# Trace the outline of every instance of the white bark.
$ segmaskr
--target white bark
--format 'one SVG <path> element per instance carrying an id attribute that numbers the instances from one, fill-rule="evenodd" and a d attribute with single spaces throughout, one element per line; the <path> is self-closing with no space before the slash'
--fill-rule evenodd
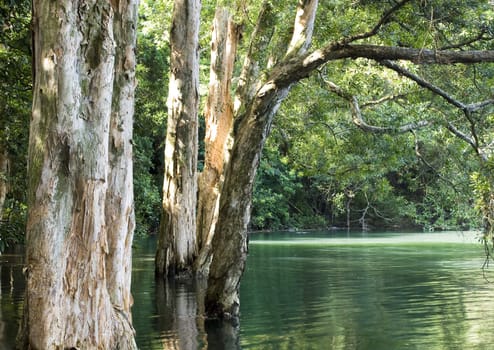
<path id="1" fill-rule="evenodd" d="M 107 192 L 105 212 L 109 251 L 107 269 L 107 284 L 113 308 L 118 311 L 123 333 L 134 333 L 131 324 L 131 308 L 133 301 L 130 291 L 131 281 L 132 243 L 135 224 L 134 209 L 133 178 L 132 134 L 133 124 L 135 80 L 135 57 L 137 6 L 137 0 L 119 2 L 118 12 L 113 25 L 116 47 L 114 75 L 114 86 L 109 141 L 109 172 L 108 181 L 110 190 Z M 125 347 L 132 347 L 133 338 L 127 337 Z"/>
<path id="2" fill-rule="evenodd" d="M 211 263 L 205 305 L 207 314 L 214 317 L 238 319 L 240 305 L 239 290 L 248 250 L 247 243 L 247 229 L 250 217 L 253 184 L 264 144 L 269 133 L 273 118 L 281 103 L 287 97 L 291 84 L 277 85 L 272 77 L 263 82 L 249 81 L 253 84 L 261 84 L 253 98 L 249 98 L 252 87 L 246 85 L 241 87 L 241 92 L 237 101 L 243 102 L 244 106 L 236 106 L 235 111 L 240 114 L 235 115 L 237 125 L 234 136 L 234 143 L 231 153 L 231 160 L 225 170 L 225 179 L 221 193 L 219 215 L 212 244 L 213 257 Z M 295 21 L 295 29 L 291 43 L 287 49 L 287 57 L 293 54 L 302 55 L 310 43 L 313 24 L 318 1 L 314 0 L 300 1 Z M 252 60 L 246 59 L 246 65 L 252 65 Z M 250 67 L 244 67 L 244 71 L 250 71 Z M 263 28 L 259 24 L 258 28 L 261 33 Z M 261 25 L 265 21 L 258 21 Z"/>
<path id="3" fill-rule="evenodd" d="M 195 268 L 199 275 L 207 276 L 210 262 L 210 248 L 219 212 L 219 201 L 223 178 L 224 165 L 229 162 L 229 153 L 232 141 L 233 107 L 231 93 L 231 82 L 239 34 L 239 28 L 234 22 L 232 16 L 226 8 L 217 7 L 214 20 L 211 47 L 211 60 L 209 90 L 205 114 L 206 121 L 205 152 L 204 168 L 199 178 L 199 185 L 197 229 L 199 254 L 195 264 Z"/>
<path id="4" fill-rule="evenodd" d="M 198 50 L 200 7 L 200 0 L 176 0 L 174 6 L 171 34 L 171 73 L 169 86 L 167 131 L 165 149 L 165 165 L 163 191 L 163 209 L 156 258 L 156 272 L 163 275 L 172 275 L 190 272 L 195 257 L 197 253 L 196 228 L 197 181 L 198 106 L 199 98 L 199 54 Z"/>
<path id="5" fill-rule="evenodd" d="M 127 83 L 122 83 L 122 57 L 129 58 L 135 39 L 135 31 L 122 39 L 119 26 L 135 26 L 137 2 L 132 0 L 113 3 L 98 0 L 79 2 L 68 1 L 50 2 L 35 0 L 33 4 L 35 74 L 33 107 L 29 146 L 29 171 L 26 267 L 27 281 L 24 319 L 21 332 L 20 347 L 32 349 L 82 348 L 87 349 L 136 349 L 130 317 L 130 247 L 132 236 L 131 186 L 128 179 L 115 181 L 115 177 L 124 172 L 132 172 L 128 160 L 121 161 L 130 154 L 129 121 L 132 115 L 134 61 L 124 64 L 123 70 L 127 76 Z M 111 213 L 118 213 L 124 225 Z M 108 229 L 109 225 L 115 225 L 114 229 Z M 112 207 L 118 202 L 120 208 Z"/>

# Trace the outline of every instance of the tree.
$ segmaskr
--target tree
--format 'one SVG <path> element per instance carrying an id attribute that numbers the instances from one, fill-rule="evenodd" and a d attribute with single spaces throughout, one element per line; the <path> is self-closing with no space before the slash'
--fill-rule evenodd
<path id="1" fill-rule="evenodd" d="M 242 66 L 235 70 L 239 72 L 233 101 L 228 101 L 228 93 L 224 93 L 224 88 L 210 88 L 210 94 L 223 94 L 223 96 L 208 96 L 208 101 L 222 101 L 217 105 L 224 106 L 216 111 L 217 119 L 232 108 L 231 144 L 227 136 L 220 147 L 222 172 L 215 188 L 219 196 L 216 203 L 200 213 L 212 219 L 205 232 L 210 232 L 210 227 L 214 227 L 209 256 L 204 262 L 210 259 L 206 311 L 211 316 L 237 318 L 239 307 L 239 285 L 247 254 L 247 229 L 250 218 L 252 191 L 254 180 L 264 144 L 270 132 L 274 116 L 281 104 L 287 97 L 292 86 L 317 70 L 324 71 L 330 62 L 338 61 L 351 62 L 358 66 L 361 61 L 372 61 L 387 67 L 387 62 L 407 61 L 417 65 L 451 65 L 457 63 L 469 64 L 494 61 L 494 52 L 478 47 L 472 47 L 472 43 L 488 41 L 491 37 L 482 35 L 466 38 L 453 30 L 444 31 L 439 23 L 461 26 L 467 25 L 450 17 L 451 10 L 445 2 L 439 1 L 432 7 L 427 3 L 405 0 L 397 2 L 390 1 L 386 11 L 382 13 L 382 2 L 358 1 L 347 6 L 338 2 L 321 10 L 335 19 L 335 14 L 348 9 L 349 14 L 365 15 L 368 8 L 372 10 L 363 22 L 355 23 L 355 15 L 340 19 L 348 27 L 338 27 L 340 21 L 323 22 L 324 37 L 317 42 L 318 48 L 308 52 L 315 26 L 318 1 L 298 1 L 294 25 L 288 29 L 277 22 L 276 6 L 285 3 L 265 0 L 260 6 L 258 19 L 252 31 L 244 30 L 248 48 L 234 51 L 245 55 Z M 372 130 L 378 134 L 385 132 L 402 133 L 430 124 L 426 121 L 415 121 L 390 127 L 376 127 L 366 122 L 355 96 L 328 79 L 327 89 L 350 104 L 353 120 L 360 128 Z M 405 45 L 394 31 L 399 29 L 411 37 L 414 30 L 424 27 L 422 21 L 428 21 L 432 13 L 437 34 L 432 40 L 422 41 L 433 48 L 426 48 L 412 41 Z M 223 61 L 222 69 L 211 67 L 215 77 L 229 77 L 229 61 Z M 228 52 L 227 45 L 228 40 L 213 41 L 213 49 L 217 52 Z M 479 11 L 486 11 L 487 4 L 479 4 Z M 247 6 L 243 3 L 238 11 L 246 11 Z M 440 8 L 442 17 L 436 19 L 435 15 Z M 228 37 L 226 32 L 223 36 L 215 33 L 215 38 Z M 224 31 L 230 30 L 230 25 L 222 25 Z M 212 54 L 211 65 L 218 63 Z M 448 43 L 441 46 L 439 40 Z M 219 125 L 212 123 L 206 127 Z M 210 87 L 216 86 L 214 80 Z"/>
<path id="2" fill-rule="evenodd" d="M 8 190 L 8 186 L 7 179 L 9 172 L 9 160 L 7 152 L 4 148 L 0 152 L 0 220 L 3 216 L 3 211 L 4 205 Z"/>
<path id="3" fill-rule="evenodd" d="M 55 2 L 33 1 L 34 59 L 34 96 L 29 145 L 28 194 L 29 209 L 27 226 L 26 269 L 27 283 L 23 321 L 19 336 L 19 348 L 31 349 L 88 348 L 99 349 L 136 349 L 130 313 L 131 304 L 130 285 L 131 248 L 134 225 L 132 182 L 132 121 L 133 113 L 137 1 L 108 2 L 96 1 L 75 3 L 70 1 Z"/>
<path id="4" fill-rule="evenodd" d="M 270 130 L 272 118 L 289 91 L 292 82 L 277 86 L 270 78 L 266 84 L 259 75 L 259 62 L 255 58 L 263 44 L 267 44 L 273 9 L 269 3 L 265 2 L 257 24 L 253 38 L 242 69 L 245 79 L 245 85 L 238 86 L 235 112 L 234 141 L 229 162 L 225 168 L 224 181 L 220 199 L 218 220 L 212 243 L 213 256 L 210 269 L 206 299 L 206 312 L 210 315 L 225 317 L 237 317 L 239 310 L 238 288 L 247 255 L 247 226 L 250 220 L 250 209 L 253 184 L 262 149 Z M 295 31 L 286 52 L 286 57 L 302 55 L 310 43 L 317 6 L 317 1 L 309 1 L 299 6 L 295 22 Z"/>
<path id="5" fill-rule="evenodd" d="M 229 159 L 231 145 L 234 107 L 231 95 L 231 82 L 233 75 L 234 65 L 240 33 L 240 26 L 236 24 L 230 11 L 220 5 L 216 10 L 213 24 L 209 89 L 205 112 L 206 126 L 204 167 L 199 177 L 198 209 L 197 226 L 197 235 L 199 254 L 194 267 L 196 272 L 202 276 L 207 276 L 211 260 L 210 249 L 219 213 L 219 201 L 224 179 L 223 174 L 225 165 Z"/>
<path id="6" fill-rule="evenodd" d="M 441 64 L 487 62 L 492 62 L 494 58 L 494 51 L 474 51 L 430 50 L 405 47 L 365 44 L 352 44 L 356 41 L 367 39 L 376 35 L 384 25 L 391 21 L 393 16 L 410 1 L 402 1 L 395 4 L 381 16 L 376 25 L 367 31 L 348 36 L 332 42 L 308 54 L 303 53 L 310 41 L 317 1 L 300 1 L 292 39 L 289 45 L 285 57 L 280 58 L 264 76 L 248 76 L 256 85 L 251 90 L 253 94 L 243 99 L 245 109 L 235 115 L 234 142 L 232 149 L 231 160 L 225 170 L 225 179 L 220 201 L 220 212 L 213 241 L 213 259 L 211 264 L 206 301 L 206 310 L 211 315 L 232 316 L 238 315 L 238 287 L 247 254 L 247 224 L 249 220 L 250 200 L 253 180 L 264 141 L 269 132 L 273 116 L 292 85 L 329 61 L 344 59 L 368 58 L 380 62 L 384 60 L 405 60 L 420 64 Z M 411 126 L 404 126 L 402 131 L 409 130 Z M 264 23 L 261 15 L 258 23 Z"/>
<path id="7" fill-rule="evenodd" d="M 165 167 L 163 187 L 163 209 L 156 258 L 156 272 L 162 275 L 175 275 L 189 272 L 197 253 L 196 232 L 197 157 L 198 147 L 199 60 L 198 41 L 200 6 L 200 0 L 176 0 L 174 4 L 171 32 L 171 74 L 169 86 L 168 104 L 169 116 L 167 124 L 167 129 L 165 149 Z"/>

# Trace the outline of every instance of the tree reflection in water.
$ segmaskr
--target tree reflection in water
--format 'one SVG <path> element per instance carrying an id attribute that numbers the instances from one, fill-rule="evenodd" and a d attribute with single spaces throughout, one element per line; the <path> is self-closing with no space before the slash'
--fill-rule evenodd
<path id="1" fill-rule="evenodd" d="M 229 350 L 240 349 L 239 340 L 239 327 L 226 321 L 216 320 L 209 320 L 204 318 L 203 302 L 205 294 L 205 281 L 188 279 L 168 280 L 156 278 L 156 308 L 162 333 L 161 332 L 163 349 L 190 350 L 222 349 Z"/>
<path id="2" fill-rule="evenodd" d="M 189 350 L 222 349 L 235 350 L 240 349 L 239 342 L 239 329 L 226 322 L 222 322 L 215 320 L 206 320 L 203 316 L 203 310 L 197 308 L 203 302 L 205 286 L 199 282 L 188 280 L 164 280 L 160 278 L 155 278 L 154 269 L 154 260 L 155 242 L 153 238 L 145 240 L 141 240 L 134 251 L 132 283 L 132 292 L 134 299 L 134 304 L 132 310 L 134 327 L 136 328 L 136 338 L 140 350 L 155 350 L 172 349 Z M 24 264 L 24 253 L 22 247 L 0 255 L 0 350 L 9 350 L 15 348 L 15 340 L 22 312 L 25 287 L 25 277 L 22 272 Z"/>
<path id="3" fill-rule="evenodd" d="M 22 270 L 24 258 L 22 247 L 17 247 L 11 249 L 5 253 L 0 255 L 0 350 L 14 349 L 15 345 L 15 341 L 22 312 L 24 292 L 25 288 L 25 279 Z"/>

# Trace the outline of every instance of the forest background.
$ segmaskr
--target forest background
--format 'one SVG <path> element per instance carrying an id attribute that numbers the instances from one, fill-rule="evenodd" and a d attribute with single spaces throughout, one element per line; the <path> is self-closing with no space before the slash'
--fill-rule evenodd
<path id="1" fill-rule="evenodd" d="M 316 74 L 294 86 L 275 118 L 270 136 L 265 146 L 254 189 L 251 230 L 264 230 L 327 228 L 418 228 L 429 230 L 481 228 L 482 221 L 475 204 L 484 184 L 481 173 L 491 153 L 493 111 L 492 102 L 494 68 L 490 65 L 403 66 L 409 73 L 425 82 L 434 80 L 434 92 L 380 64 L 364 59 L 338 61 L 322 67 Z M 26 214 L 26 163 L 32 91 L 30 20 L 31 4 L 25 0 L 10 0 L 0 4 L 0 250 L 23 239 Z M 142 0 L 140 4 L 136 102 L 134 129 L 134 176 L 137 235 L 155 234 L 159 227 L 167 112 L 166 106 L 169 70 L 169 37 L 172 1 Z M 383 44 L 444 48 L 443 38 L 455 38 L 453 45 L 479 50 L 492 48 L 494 12 L 489 2 L 459 1 L 420 1 L 420 6 L 409 8 L 416 13 L 400 12 L 401 19 L 385 27 L 378 35 Z M 327 41 L 364 30 L 382 15 L 382 1 L 328 1 L 323 4 L 315 26 L 318 40 Z M 215 2 L 203 1 L 200 46 L 206 54 L 211 38 L 210 20 L 214 17 Z M 278 6 L 276 36 L 288 35 L 295 2 L 287 6 Z M 210 59 L 201 53 L 201 96 L 206 96 Z M 472 114 L 466 114 L 451 101 L 461 101 L 466 104 L 484 103 Z M 364 119 L 355 117 L 348 96 L 357 97 Z M 204 119 L 200 116 L 199 140 L 204 139 Z M 324 21 L 329 14 L 338 15 L 338 21 Z M 249 13 L 256 10 L 245 8 L 245 20 L 249 22 Z M 199 171 L 202 166 L 203 146 L 199 153 Z M 466 29 L 459 33 L 451 33 L 458 25 Z"/>

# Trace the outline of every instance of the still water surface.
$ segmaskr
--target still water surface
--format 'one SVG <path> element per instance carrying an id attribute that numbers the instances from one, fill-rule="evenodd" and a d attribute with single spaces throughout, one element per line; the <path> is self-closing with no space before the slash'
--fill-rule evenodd
<path id="1" fill-rule="evenodd" d="M 484 260 L 483 251 L 474 233 L 377 233 L 361 234 L 300 232 L 294 233 L 251 234 L 249 256 L 241 290 L 241 316 L 239 329 L 222 324 L 207 321 L 197 315 L 198 285 L 191 283 L 155 283 L 153 265 L 155 242 L 153 238 L 138 240 L 134 251 L 133 292 L 134 298 L 133 317 L 140 349 L 352 349 L 373 350 L 406 349 L 494 349 L 494 285 L 487 282 L 486 277 L 494 280 L 494 268 L 484 276 L 481 269 Z M 18 254 L 0 256 L 1 280 L 0 350 L 12 348 L 20 313 L 24 285 L 20 276 L 22 256 Z"/>

